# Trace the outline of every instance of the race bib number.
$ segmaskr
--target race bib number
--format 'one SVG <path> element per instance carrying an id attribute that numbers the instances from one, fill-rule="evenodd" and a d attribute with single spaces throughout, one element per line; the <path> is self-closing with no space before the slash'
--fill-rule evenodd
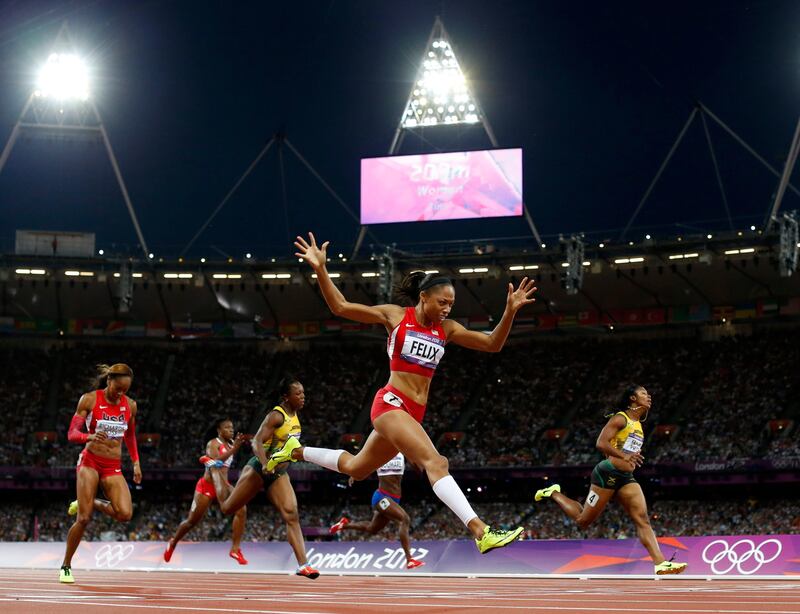
<path id="1" fill-rule="evenodd" d="M 624 452 L 633 454 L 638 453 L 641 451 L 643 443 L 643 436 L 637 433 L 633 432 L 628 435 L 622 449 Z"/>
<path id="2" fill-rule="evenodd" d="M 407 361 L 431 369 L 436 369 L 444 353 L 445 342 L 437 337 L 409 329 L 406 333 L 405 338 L 401 352 L 401 357 Z"/>
<path id="3" fill-rule="evenodd" d="M 388 498 L 382 498 L 378 503 L 378 507 L 383 511 L 387 510 L 390 506 L 391 502 Z"/>
<path id="4" fill-rule="evenodd" d="M 389 475 L 402 475 L 404 472 L 404 456 L 400 453 L 391 460 L 377 470 L 378 476 Z"/>
<path id="5" fill-rule="evenodd" d="M 592 490 L 587 497 L 586 502 L 587 505 L 591 507 L 595 507 L 599 499 L 598 493 Z"/>
<path id="6" fill-rule="evenodd" d="M 383 397 L 383 401 L 388 404 L 395 407 L 400 408 L 402 407 L 403 403 L 402 399 L 401 399 L 396 395 L 391 392 L 386 392 Z"/>
<path id="7" fill-rule="evenodd" d="M 122 438 L 127 430 L 127 422 L 119 422 L 111 420 L 99 420 L 96 425 L 95 432 L 104 432 L 109 438 L 114 439 Z"/>

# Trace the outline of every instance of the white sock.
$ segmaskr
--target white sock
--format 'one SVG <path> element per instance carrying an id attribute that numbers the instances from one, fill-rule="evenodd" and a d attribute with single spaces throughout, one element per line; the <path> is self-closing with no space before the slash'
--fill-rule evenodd
<path id="1" fill-rule="evenodd" d="M 477 516 L 465 496 L 463 492 L 451 475 L 447 475 L 436 482 L 432 488 L 437 497 L 455 513 L 465 525 Z"/>
<path id="2" fill-rule="evenodd" d="M 336 450 L 322 448 L 308 447 L 303 447 L 303 458 L 307 461 L 318 465 L 336 472 L 340 472 L 338 465 L 338 460 L 345 451 L 340 449 Z"/>

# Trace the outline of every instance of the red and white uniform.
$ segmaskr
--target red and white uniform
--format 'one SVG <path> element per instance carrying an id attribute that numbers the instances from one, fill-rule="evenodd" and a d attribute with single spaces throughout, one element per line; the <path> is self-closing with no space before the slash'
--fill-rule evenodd
<path id="1" fill-rule="evenodd" d="M 128 399 L 124 394 L 116 405 L 110 403 L 106 398 L 103 390 L 97 390 L 94 404 L 91 413 L 87 414 L 86 421 L 87 433 L 92 434 L 98 432 L 105 432 L 109 439 L 120 439 L 124 437 L 130 418 L 130 408 Z"/>
<path id="2" fill-rule="evenodd" d="M 229 449 L 228 444 L 219 438 L 215 438 L 219 444 L 218 452 L 221 455 L 225 454 Z M 231 467 L 234 459 L 234 455 L 230 455 L 223 463 L 223 465 L 227 470 Z"/>
<path id="3" fill-rule="evenodd" d="M 86 415 L 86 426 L 88 433 L 105 432 L 109 439 L 120 439 L 125 436 L 131 416 L 129 401 L 127 397 L 123 394 L 118 404 L 112 404 L 106 398 L 103 390 L 95 390 L 95 402 L 91 412 Z M 110 458 L 97 455 L 85 448 L 78 457 L 77 470 L 86 467 L 94 469 L 101 479 L 122 474 L 120 458 Z"/>
<path id="4" fill-rule="evenodd" d="M 435 324 L 429 327 L 422 326 L 417 321 L 414 307 L 407 307 L 403 320 L 393 329 L 387 341 L 387 350 L 390 360 L 390 370 L 395 371 L 412 373 L 426 377 L 432 378 L 437 367 L 445 352 L 446 334 L 441 324 Z"/>
<path id="5" fill-rule="evenodd" d="M 217 499 L 216 489 L 209 475 L 208 480 L 204 474 L 198 481 L 196 485 L 195 491 L 212 499 Z M 228 444 L 219 438 L 215 438 L 219 444 L 218 452 L 221 456 L 229 450 Z M 224 468 L 228 469 L 232 466 L 234 455 L 230 455 L 223 463 Z"/>
<path id="6" fill-rule="evenodd" d="M 427 327 L 418 323 L 414 307 L 407 307 L 402 321 L 391 332 L 387 341 L 387 350 L 390 360 L 390 371 L 395 372 L 404 372 L 432 378 L 445 352 L 446 334 L 441 324 L 437 323 Z M 378 391 L 372 406 L 371 415 L 372 420 L 386 412 L 399 409 L 405 411 L 421 423 L 424 417 L 426 407 L 412 400 L 391 385 L 388 385 Z"/>
<path id="7" fill-rule="evenodd" d="M 376 470 L 378 477 L 394 475 L 403 475 L 405 471 L 405 464 L 404 455 L 398 451 L 397 455 L 384 465 Z"/>

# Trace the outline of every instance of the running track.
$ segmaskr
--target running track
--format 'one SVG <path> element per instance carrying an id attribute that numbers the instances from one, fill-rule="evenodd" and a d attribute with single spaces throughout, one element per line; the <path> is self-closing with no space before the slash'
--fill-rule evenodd
<path id="1" fill-rule="evenodd" d="M 108 611 L 152 614 L 208 612 L 239 612 L 265 614 L 329 614 L 416 611 L 422 614 L 454 613 L 545 612 L 556 614 L 602 613 L 622 609 L 642 614 L 672 612 L 692 614 L 709 612 L 737 614 L 764 613 L 800 613 L 800 582 L 789 580 L 719 580 L 709 581 L 671 577 L 658 580 L 615 580 L 407 577 L 324 576 L 315 581 L 291 576 L 266 575 L 76 570 L 76 585 L 60 585 L 57 580 L 58 570 L 4 570 L 0 580 L 0 611 L 15 613 L 97 614 Z"/>

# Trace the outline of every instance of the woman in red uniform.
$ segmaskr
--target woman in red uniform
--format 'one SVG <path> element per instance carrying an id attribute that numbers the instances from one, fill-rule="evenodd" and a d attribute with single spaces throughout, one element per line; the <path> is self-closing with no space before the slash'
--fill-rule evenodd
<path id="1" fill-rule="evenodd" d="M 121 522 L 130 521 L 132 514 L 131 495 L 121 467 L 121 443 L 123 439 L 133 464 L 134 482 L 140 484 L 142 477 L 135 432 L 136 401 L 126 396 L 132 382 L 133 370 L 126 364 L 119 363 L 111 366 L 98 365 L 98 389 L 82 395 L 70 424 L 68 439 L 71 443 L 86 444 L 78 459 L 77 470 L 77 500 L 70 505 L 69 513 L 78 515 L 68 533 L 65 555 L 60 572 L 59 580 L 63 583 L 75 583 L 71 570 L 71 561 L 94 511 L 99 511 Z M 108 500 L 95 499 L 100 484 Z M 87 432 L 80 430 L 85 424 Z"/>
<path id="2" fill-rule="evenodd" d="M 455 301 L 455 289 L 449 278 L 420 272 L 408 274 L 397 291 L 414 306 L 407 307 L 391 304 L 370 306 L 347 301 L 334 284 L 326 269 L 328 241 L 318 246 L 313 234 L 309 232 L 309 241 L 297 236 L 298 256 L 307 262 L 315 272 L 322 295 L 334 315 L 364 323 L 384 325 L 389 335 L 387 350 L 390 358 L 390 377 L 387 385 L 377 392 L 371 411 L 373 430 L 361 451 L 356 456 L 341 450 L 301 447 L 297 440 L 290 439 L 283 449 L 272 455 L 268 467 L 289 460 L 304 460 L 351 476 L 358 480 L 363 479 L 401 452 L 415 465 L 424 469 L 437 497 L 457 515 L 473 536 L 481 553 L 507 545 L 519 537 L 523 530 L 504 531 L 492 529 L 478 517 L 448 470 L 448 461 L 437 450 L 422 426 L 431 379 L 445 351 L 446 343 L 453 343 L 476 351 L 499 352 L 504 345 L 518 309 L 534 302 L 534 282 L 525 277 L 516 289 L 509 283 L 505 310 L 497 326 L 488 334 L 469 330 L 448 317 Z"/>
<path id="3" fill-rule="evenodd" d="M 238 433 L 234 439 L 234 425 L 228 417 L 216 420 L 209 430 L 206 448 L 206 455 L 209 459 L 209 465 L 204 474 L 197 482 L 189 516 L 180 524 L 175 534 L 169 541 L 168 546 L 164 553 L 164 562 L 169 562 L 178 543 L 190 530 L 204 518 L 210 504 L 217 500 L 215 481 L 223 488 L 230 490 L 232 487 L 228 481 L 228 472 L 236 454 L 245 440 L 245 435 Z M 246 521 L 246 506 L 236 510 L 232 525 L 232 544 L 229 556 L 243 566 L 249 562 L 244 558 L 240 547 Z M 210 466 L 219 467 L 219 471 L 210 472 Z"/>

